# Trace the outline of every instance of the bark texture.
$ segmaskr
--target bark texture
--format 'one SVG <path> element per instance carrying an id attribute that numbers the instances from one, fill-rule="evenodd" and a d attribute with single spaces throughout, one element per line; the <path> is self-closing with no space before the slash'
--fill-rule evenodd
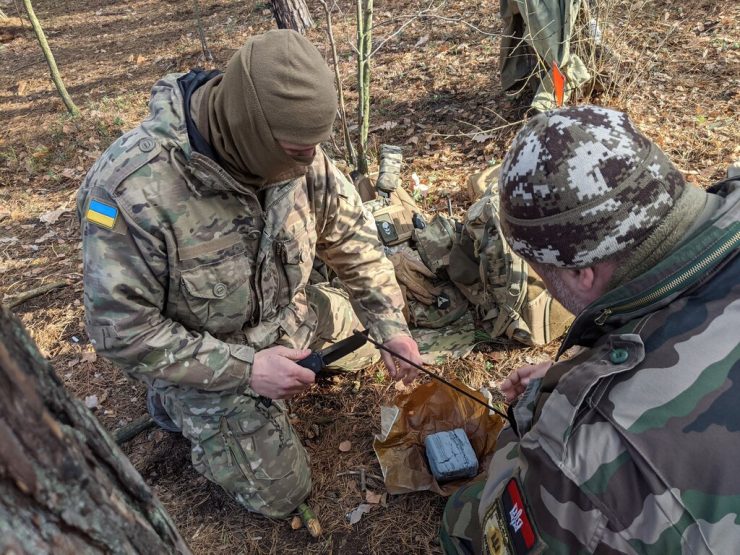
<path id="1" fill-rule="evenodd" d="M 47 553 L 80 555 L 90 553 L 190 554 L 189 549 L 163 507 L 138 473 L 87 408 L 68 394 L 51 366 L 41 355 L 22 325 L 9 311 L 1 307 L 0 316 L 0 553 Z"/>
<path id="2" fill-rule="evenodd" d="M 314 24 L 307 6 L 304 0 L 271 0 L 271 4 L 274 17 L 279 28 L 284 29 L 292 29 L 304 34 L 308 29 L 312 28 Z"/>

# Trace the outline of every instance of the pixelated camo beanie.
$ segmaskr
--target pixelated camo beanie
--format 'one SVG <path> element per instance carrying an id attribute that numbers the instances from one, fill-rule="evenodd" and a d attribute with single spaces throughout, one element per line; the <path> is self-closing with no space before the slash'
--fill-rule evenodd
<path id="1" fill-rule="evenodd" d="M 578 106 L 541 113 L 530 119 L 514 140 L 502 164 L 500 184 L 500 219 L 504 235 L 514 251 L 527 260 L 567 268 L 588 267 L 630 249 L 628 268 L 619 271 L 632 277 L 649 268 L 678 243 L 704 206 L 706 193 L 685 183 L 681 174 L 660 149 L 637 130 L 624 113 L 595 106 Z"/>
<path id="2" fill-rule="evenodd" d="M 333 76 L 319 51 L 301 34 L 291 30 L 273 30 L 249 39 L 231 58 L 222 79 L 213 83 L 213 90 L 208 94 L 207 109 L 209 140 L 229 172 L 241 182 L 257 184 L 285 179 L 304 173 L 309 160 L 295 159 L 286 155 L 277 143 L 279 140 L 301 145 L 314 145 L 329 139 L 337 107 L 336 93 L 333 86 Z"/>

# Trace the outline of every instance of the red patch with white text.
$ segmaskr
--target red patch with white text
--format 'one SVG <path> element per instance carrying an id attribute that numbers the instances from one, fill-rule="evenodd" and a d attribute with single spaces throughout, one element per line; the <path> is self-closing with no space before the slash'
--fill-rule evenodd
<path id="1" fill-rule="evenodd" d="M 493 504 L 486 515 L 483 525 L 483 544 L 484 552 L 493 555 L 525 555 L 531 552 L 537 543 L 536 532 L 527 512 L 519 483 L 515 478 L 511 478 L 500 496 Z"/>

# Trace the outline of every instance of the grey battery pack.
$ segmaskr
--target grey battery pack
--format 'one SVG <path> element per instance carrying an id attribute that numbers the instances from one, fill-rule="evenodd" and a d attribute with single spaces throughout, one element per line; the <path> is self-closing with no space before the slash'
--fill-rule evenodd
<path id="1" fill-rule="evenodd" d="M 461 478 L 468 478 L 476 476 L 478 471 L 478 460 L 470 442 L 463 429 L 458 428 L 451 431 L 438 432 L 427 436 L 425 440 L 425 447 L 430 469 L 436 480 L 440 482 Z"/>

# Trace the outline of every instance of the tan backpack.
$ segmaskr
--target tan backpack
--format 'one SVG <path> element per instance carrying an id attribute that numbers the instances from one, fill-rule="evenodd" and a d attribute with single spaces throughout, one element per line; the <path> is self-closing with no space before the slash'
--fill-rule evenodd
<path id="1" fill-rule="evenodd" d="M 465 313 L 469 304 L 473 306 L 479 323 L 493 337 L 505 337 L 526 344 L 542 345 L 561 335 L 572 321 L 572 317 L 545 289 L 543 282 L 520 257 L 513 253 L 501 234 L 498 217 L 497 168 L 491 168 L 469 178 L 469 192 L 477 197 L 485 188 L 484 195 L 470 207 L 462 223 L 440 213 L 430 219 L 425 218 L 410 195 L 399 185 L 390 192 L 380 192 L 366 176 L 356 179 L 355 184 L 366 206 L 375 218 L 379 236 L 389 252 L 412 248 L 427 268 L 437 275 L 434 285 L 442 288 L 443 292 L 432 305 L 425 305 L 407 296 L 406 315 L 412 326 L 435 328 L 448 325 Z"/>
<path id="2" fill-rule="evenodd" d="M 468 209 L 450 255 L 450 264 L 447 271 L 450 278 L 476 309 L 478 318 L 492 337 L 504 336 L 522 343 L 542 345 L 560 336 L 568 326 L 573 318 L 546 290 L 543 282 L 524 260 L 514 253 L 502 236 L 498 215 L 499 203 L 497 184 L 498 172 L 488 170 L 482 173 L 488 185 L 483 196 Z"/>

